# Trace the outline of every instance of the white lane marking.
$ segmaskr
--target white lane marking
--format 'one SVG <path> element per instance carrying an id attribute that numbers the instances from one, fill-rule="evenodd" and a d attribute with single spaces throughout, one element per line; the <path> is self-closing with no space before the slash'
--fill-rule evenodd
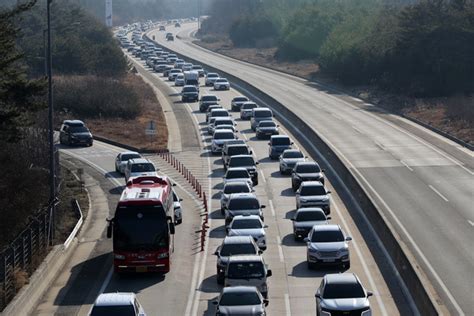
<path id="1" fill-rule="evenodd" d="M 375 145 L 381 149 L 381 150 L 385 151 L 386 149 L 382 144 L 376 141 L 374 141 Z"/>
<path id="2" fill-rule="evenodd" d="M 432 190 L 446 202 L 449 202 L 449 200 L 437 190 L 434 186 L 430 185 L 428 185 L 430 188 Z"/>
<path id="3" fill-rule="evenodd" d="M 404 160 L 400 160 L 401 163 L 407 168 L 411 171 L 414 171 L 413 168 L 410 167 Z"/>
<path id="4" fill-rule="evenodd" d="M 267 182 L 265 176 L 263 172 L 263 170 L 260 170 L 261 175 L 262 179 L 265 183 Z"/>
<path id="5" fill-rule="evenodd" d="M 269 204 L 272 216 L 275 217 L 276 215 L 274 207 L 273 202 L 270 198 L 269 200 Z"/>
<path id="6" fill-rule="evenodd" d="M 470 225 L 474 227 L 474 222 L 470 220 L 467 220 Z"/>
<path id="7" fill-rule="evenodd" d="M 281 243 L 282 245 L 280 236 L 276 236 L 277 245 L 278 247 L 278 251 L 281 264 L 282 263 L 284 263 L 284 257 L 283 250 L 281 245 Z"/>
<path id="8" fill-rule="evenodd" d="M 337 119 L 339 120 L 343 120 L 342 119 L 339 115 L 332 112 L 330 112 L 330 116 L 331 115 Z"/>
<path id="9" fill-rule="evenodd" d="M 360 134 L 363 134 L 361 130 L 360 130 L 356 127 L 355 126 L 351 126 L 354 130 Z"/>
<path id="10" fill-rule="evenodd" d="M 291 316 L 291 310 L 290 303 L 289 294 L 285 293 L 284 295 L 285 307 L 286 312 L 286 316 Z"/>
<path id="11" fill-rule="evenodd" d="M 248 140 L 246 135 L 243 133 L 241 133 L 242 137 L 246 140 Z"/>
<path id="12" fill-rule="evenodd" d="M 371 287 L 374 292 L 379 295 L 374 295 L 381 310 L 382 315 L 388 315 L 387 311 L 381 297 L 380 293 L 377 288 L 376 283 L 373 278 L 371 274 L 367 263 L 359 247 L 357 242 L 353 239 L 352 244 L 361 263 L 364 271 L 369 281 Z M 331 203 L 333 204 L 340 219 L 344 227 L 345 232 L 350 236 L 354 236 L 351 232 L 350 228 L 341 211 L 337 203 Z"/>
<path id="13" fill-rule="evenodd" d="M 354 101 L 359 102 L 364 102 L 362 100 L 351 96 L 350 97 L 348 97 Z"/>
<path id="14" fill-rule="evenodd" d="M 281 119 L 285 121 L 315 152 L 319 153 L 319 155 L 338 180 L 338 181 L 343 187 L 345 192 L 348 193 L 350 198 L 355 206 L 357 211 L 363 218 L 375 240 L 387 259 L 391 268 L 399 282 L 400 286 L 406 297 L 412 310 L 415 315 L 420 315 L 415 303 L 405 283 L 399 274 L 398 270 L 372 225 L 370 223 L 365 213 L 352 195 L 349 189 L 342 180 L 339 175 L 335 172 L 334 168 L 321 153 L 317 147 L 309 140 L 307 136 L 300 131 L 293 123 L 284 116 L 280 115 Z M 414 246 L 415 250 L 420 256 L 425 264 L 429 269 L 455 306 L 458 306 L 457 310 L 463 312 L 449 291 L 421 251 L 412 238 L 391 209 L 381 197 L 362 175 L 344 155 L 314 127 L 313 128 L 315 131 L 323 141 L 327 143 L 343 160 L 347 162 L 354 172 L 362 179 L 381 202 L 395 220 L 396 223 Z M 267 104 L 263 100 L 246 89 L 234 83 L 241 91 L 244 91 L 262 104 Z M 378 207 L 375 202 L 373 203 Z"/>

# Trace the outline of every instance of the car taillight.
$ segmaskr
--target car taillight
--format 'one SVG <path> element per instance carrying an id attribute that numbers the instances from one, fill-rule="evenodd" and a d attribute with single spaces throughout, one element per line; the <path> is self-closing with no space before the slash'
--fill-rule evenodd
<path id="1" fill-rule="evenodd" d="M 116 254 L 114 255 L 114 259 L 120 260 L 124 260 L 125 258 L 125 256 L 124 255 Z"/>
<path id="2" fill-rule="evenodd" d="M 169 253 L 167 252 L 163 253 L 158 254 L 157 259 L 162 259 L 167 258 L 169 257 Z"/>

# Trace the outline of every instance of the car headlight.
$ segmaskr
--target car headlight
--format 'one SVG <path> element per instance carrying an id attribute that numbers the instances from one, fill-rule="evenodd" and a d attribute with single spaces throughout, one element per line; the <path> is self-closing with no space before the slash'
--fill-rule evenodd
<path id="1" fill-rule="evenodd" d="M 114 259 L 120 260 L 124 260 L 125 258 L 125 256 L 124 255 L 116 254 L 114 255 Z"/>
<path id="2" fill-rule="evenodd" d="M 309 201 L 305 198 L 300 198 L 300 202 L 306 202 Z"/>

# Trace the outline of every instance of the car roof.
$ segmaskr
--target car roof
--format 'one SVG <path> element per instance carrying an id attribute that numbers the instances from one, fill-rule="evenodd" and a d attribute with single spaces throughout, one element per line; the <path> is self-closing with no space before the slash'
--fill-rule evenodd
<path id="1" fill-rule="evenodd" d="M 244 98 L 248 100 L 248 97 L 241 95 L 235 97 L 232 99 L 243 98 Z"/>
<path id="2" fill-rule="evenodd" d="M 293 152 L 297 153 L 296 152 L 298 153 L 302 153 L 301 150 L 297 149 L 286 149 L 282 152 L 285 153 Z"/>
<path id="3" fill-rule="evenodd" d="M 309 208 L 300 208 L 296 210 L 296 213 L 313 212 L 322 212 L 324 213 L 323 209 L 316 207 L 311 207 Z"/>
<path id="4" fill-rule="evenodd" d="M 268 122 L 275 123 L 274 121 L 270 119 L 271 120 L 265 120 L 259 121 L 258 125 L 259 124 L 264 123 L 270 123 Z"/>
<path id="5" fill-rule="evenodd" d="M 335 274 L 326 274 L 324 277 L 326 281 L 326 284 L 350 284 L 359 283 L 359 281 L 357 277 L 354 273 L 339 273 Z"/>
<path id="6" fill-rule="evenodd" d="M 273 135 L 272 134 L 271 139 L 277 139 L 279 138 L 284 139 L 282 138 L 287 139 L 291 138 L 287 135 Z"/>
<path id="7" fill-rule="evenodd" d="M 229 287 L 224 287 L 222 290 L 222 294 L 227 293 L 235 293 L 250 292 L 248 293 L 258 292 L 257 288 L 254 286 L 231 286 Z"/>
<path id="8" fill-rule="evenodd" d="M 325 186 L 319 181 L 303 181 L 300 186 Z"/>
<path id="9" fill-rule="evenodd" d="M 211 113 L 215 111 L 215 112 L 219 111 L 220 112 L 227 112 L 228 114 L 228 110 L 221 107 L 222 108 L 215 108 L 211 109 L 210 113 L 211 111 Z"/>
<path id="10" fill-rule="evenodd" d="M 246 181 L 235 181 L 233 182 L 226 182 L 228 183 L 224 184 L 224 187 L 233 186 L 241 186 L 243 185 L 248 186 L 248 182 Z"/>
<path id="11" fill-rule="evenodd" d="M 94 305 L 97 306 L 113 306 L 128 305 L 132 305 L 134 301 L 135 297 L 135 293 L 121 292 L 119 293 L 103 293 L 98 296 L 96 300 Z"/>
<path id="12" fill-rule="evenodd" d="M 251 155 L 242 154 L 240 155 L 234 155 L 230 157 L 230 159 L 239 158 L 246 158 L 250 157 L 253 158 L 253 156 Z"/>
<path id="13" fill-rule="evenodd" d="M 328 224 L 326 225 L 316 225 L 312 227 L 313 231 L 342 231 L 341 227 L 337 224 Z"/>
<path id="14" fill-rule="evenodd" d="M 299 163 L 298 161 L 296 165 L 300 166 L 301 165 L 315 165 L 319 166 L 319 164 L 317 162 L 313 161 L 300 161 Z"/>
<path id="15" fill-rule="evenodd" d="M 197 89 L 196 86 L 192 85 L 186 85 L 182 88 L 184 89 L 185 88 L 192 88 L 190 87 Z"/>
<path id="16" fill-rule="evenodd" d="M 145 158 L 133 158 L 135 159 L 130 159 L 129 162 L 131 164 L 148 163 L 152 163 L 152 162 Z"/>
<path id="17" fill-rule="evenodd" d="M 254 193 L 235 193 L 230 195 L 229 201 L 231 199 L 248 199 L 250 198 L 255 199 L 259 200 L 258 199 Z M 245 170 L 247 169 L 243 168 L 241 169 L 245 169 Z"/>
<path id="18" fill-rule="evenodd" d="M 64 119 L 63 124 L 70 126 L 83 126 L 85 125 L 83 121 L 79 120 L 65 120 Z"/>
<path id="19" fill-rule="evenodd" d="M 226 121 L 233 120 L 232 117 L 228 116 L 230 117 L 216 117 L 215 120 L 218 121 Z"/>
<path id="20" fill-rule="evenodd" d="M 247 262 L 258 261 L 263 262 L 263 258 L 259 255 L 234 255 L 236 256 L 231 256 L 229 259 L 229 263 L 232 262 Z"/>
<path id="21" fill-rule="evenodd" d="M 120 155 L 134 154 L 141 155 L 137 152 L 133 151 L 124 151 L 126 152 L 121 152 Z"/>
<path id="22" fill-rule="evenodd" d="M 246 101 L 242 104 L 255 104 L 256 106 L 256 102 L 252 101 L 248 100 L 250 101 Z"/>
<path id="23" fill-rule="evenodd" d="M 271 109 L 267 107 L 257 107 L 259 108 L 254 108 L 253 111 L 271 111 Z"/>
<path id="24" fill-rule="evenodd" d="M 229 133 L 234 133 L 234 131 L 230 129 L 221 129 L 223 130 L 218 130 L 213 134 L 215 135 L 217 133 L 227 133 L 231 132 Z"/>
<path id="25" fill-rule="evenodd" d="M 233 217 L 233 221 L 243 220 L 252 219 L 256 219 L 261 221 L 261 219 L 259 215 L 253 215 L 247 214 L 249 215 L 245 214 L 247 215 L 237 215 Z"/>
<path id="26" fill-rule="evenodd" d="M 226 236 L 223 241 L 222 244 L 238 244 L 249 243 L 253 243 L 253 237 L 249 236 Z"/>

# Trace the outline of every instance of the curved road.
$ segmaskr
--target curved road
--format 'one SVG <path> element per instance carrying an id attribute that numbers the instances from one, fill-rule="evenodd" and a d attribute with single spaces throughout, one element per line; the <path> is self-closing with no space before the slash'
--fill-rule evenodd
<path id="1" fill-rule="evenodd" d="M 342 93 L 328 89 L 306 80 L 243 62 L 211 52 L 193 44 L 191 34 L 196 28 L 196 23 L 190 23 L 177 30 L 170 27 L 169 31 L 180 34 L 180 39 L 166 43 L 163 32 L 151 31 L 161 45 L 238 77 L 265 92 L 290 109 L 312 127 L 340 157 L 366 189 L 381 211 L 387 217 L 410 248 L 453 314 L 470 315 L 474 314 L 474 301 L 472 293 L 474 289 L 474 250 L 472 243 L 474 236 L 474 161 L 472 152 L 430 131 L 397 116 L 389 114 L 377 107 Z"/>

